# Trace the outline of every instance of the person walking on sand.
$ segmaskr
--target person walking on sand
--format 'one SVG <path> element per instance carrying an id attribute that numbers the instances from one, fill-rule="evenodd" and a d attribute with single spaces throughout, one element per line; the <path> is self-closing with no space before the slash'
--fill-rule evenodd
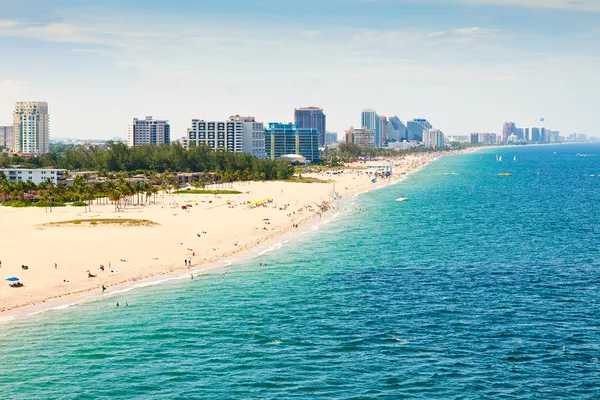
<path id="1" fill-rule="evenodd" d="M 57 269 L 57 263 L 54 263 L 54 269 Z"/>
<path id="2" fill-rule="evenodd" d="M 103 284 L 102 287 L 102 293 L 104 293 L 107 289 Z"/>
<path id="3" fill-rule="evenodd" d="M 184 260 L 185 266 L 189 265 L 188 264 L 187 260 L 188 259 Z"/>

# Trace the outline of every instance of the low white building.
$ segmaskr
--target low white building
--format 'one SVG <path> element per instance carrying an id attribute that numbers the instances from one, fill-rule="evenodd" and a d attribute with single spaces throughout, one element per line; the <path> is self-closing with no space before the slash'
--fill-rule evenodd
<path id="1" fill-rule="evenodd" d="M 21 181 L 26 182 L 30 181 L 37 185 L 48 180 L 55 184 L 62 180 L 62 178 L 66 170 L 64 169 L 31 169 L 12 167 L 14 168 L 0 169 L 0 170 L 6 177 L 9 182 L 16 182 Z"/>

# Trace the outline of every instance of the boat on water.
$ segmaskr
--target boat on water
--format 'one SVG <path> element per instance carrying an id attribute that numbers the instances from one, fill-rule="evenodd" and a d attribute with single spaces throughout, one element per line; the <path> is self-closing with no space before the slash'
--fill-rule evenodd
<path id="1" fill-rule="evenodd" d="M 400 202 L 408 200 L 407 199 L 407 198 L 403 196 L 399 196 L 396 201 Z"/>
<path id="2" fill-rule="evenodd" d="M 513 159 L 516 163 L 517 159 L 516 156 L 515 155 Z"/>
<path id="3" fill-rule="evenodd" d="M 498 176 L 503 177 L 510 177 L 514 175 L 511 173 L 499 173 Z"/>

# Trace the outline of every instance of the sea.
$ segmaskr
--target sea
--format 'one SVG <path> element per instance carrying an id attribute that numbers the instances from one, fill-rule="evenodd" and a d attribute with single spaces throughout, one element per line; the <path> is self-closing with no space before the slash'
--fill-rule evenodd
<path id="1" fill-rule="evenodd" d="M 600 399 L 600 145 L 561 145 L 506 147 L 443 157 L 397 184 L 341 200 L 338 209 L 290 240 L 276 244 L 250 258 L 189 279 L 170 281 L 0 324 L 0 398 L 17 399 Z"/>

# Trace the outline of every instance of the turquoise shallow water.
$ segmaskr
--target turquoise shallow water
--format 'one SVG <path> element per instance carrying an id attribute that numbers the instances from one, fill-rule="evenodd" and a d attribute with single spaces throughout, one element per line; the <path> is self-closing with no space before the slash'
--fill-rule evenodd
<path id="1" fill-rule="evenodd" d="M 600 146 L 564 146 L 508 148 L 443 158 L 402 183 L 358 197 L 344 207 L 363 209 L 340 217 L 315 232 L 250 262 L 229 268 L 227 277 L 220 274 L 128 292 L 116 298 L 34 316 L 20 322 L 0 326 L 0 397 L 21 399 L 40 398 L 89 399 L 93 398 L 306 399 L 494 398 L 503 399 L 599 398 L 600 387 L 600 267 L 598 241 L 600 230 Z M 498 172 L 512 172 L 514 177 L 498 178 Z M 410 198 L 404 203 L 394 201 L 401 194 Z M 495 162 L 495 154 L 503 154 L 504 162 Z M 131 306 L 115 308 L 116 300 Z M 576 157 L 576 153 L 597 154 L 589 157 Z"/>

